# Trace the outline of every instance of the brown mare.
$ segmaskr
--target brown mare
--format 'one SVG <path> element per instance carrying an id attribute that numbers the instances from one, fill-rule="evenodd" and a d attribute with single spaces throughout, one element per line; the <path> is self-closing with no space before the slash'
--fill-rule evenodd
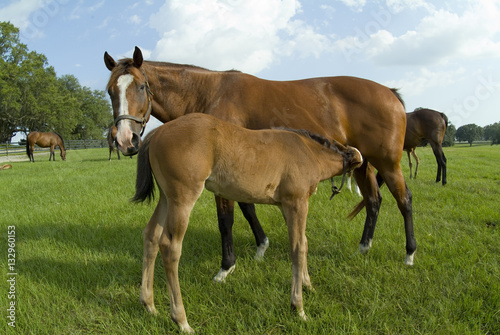
<path id="1" fill-rule="evenodd" d="M 65 160 L 66 154 L 63 138 L 59 134 L 52 132 L 44 133 L 46 132 L 41 132 L 33 131 L 28 134 L 27 139 L 26 147 L 28 158 L 29 156 L 30 161 L 34 162 L 34 157 L 33 153 L 35 144 L 36 144 L 40 147 L 50 147 L 50 152 L 49 161 L 53 159 L 55 162 L 55 154 L 54 150 L 56 146 L 59 146 L 62 160 Z"/>
<path id="2" fill-rule="evenodd" d="M 223 198 L 250 203 L 273 204 L 280 208 L 288 229 L 292 267 L 291 305 L 305 321 L 306 317 L 302 301 L 302 286 L 312 287 L 307 268 L 307 239 L 305 233 L 309 198 L 316 190 L 319 182 L 340 174 L 345 174 L 362 164 L 362 156 L 357 149 L 341 145 L 305 131 L 271 130 L 249 130 L 221 120 L 212 116 L 198 113 L 183 116 L 156 129 L 146 137 L 140 148 L 138 162 L 135 201 L 141 202 L 154 196 L 154 179 L 160 190 L 160 198 L 154 213 L 144 231 L 143 273 L 141 291 L 141 301 L 149 312 L 156 314 L 153 287 L 155 260 L 160 249 L 167 280 L 171 310 L 171 318 L 178 324 L 182 331 L 193 332 L 187 321 L 182 299 L 178 277 L 178 265 L 181 254 L 182 243 L 188 224 L 191 211 L 204 188 Z"/>
<path id="3" fill-rule="evenodd" d="M 274 127 L 305 129 L 341 143 L 358 148 L 363 155 L 364 164 L 353 172 L 364 199 L 353 211 L 353 216 L 366 206 L 366 219 L 359 250 L 364 253 L 368 251 L 371 245 L 382 199 L 378 183 L 385 182 L 396 200 L 404 220 L 406 239 L 406 264 L 412 264 L 416 245 L 413 229 L 412 198 L 400 167 L 406 126 L 406 116 L 403 102 L 397 91 L 368 80 L 352 77 L 329 77 L 290 81 L 268 81 L 237 71 L 217 72 L 189 65 L 144 61 L 140 49 L 136 47 L 132 59 L 126 58 L 117 62 L 106 52 L 104 56 L 105 65 L 111 72 L 107 88 L 112 104 L 116 125 L 118 129 L 116 141 L 123 154 L 130 155 L 137 153 L 140 146 L 140 135 L 151 114 L 164 123 L 190 113 L 205 113 L 250 129 L 266 129 Z M 222 241 L 223 254 L 221 271 L 215 280 L 221 280 L 234 268 L 235 258 L 232 237 L 234 202 L 216 196 L 217 212 Z M 240 206 L 254 233 L 258 247 L 258 255 L 263 253 L 269 242 L 256 216 L 254 205 L 240 202 Z M 375 175 L 374 167 L 378 172 L 378 179 Z"/>
<path id="4" fill-rule="evenodd" d="M 442 149 L 442 144 L 449 120 L 445 114 L 434 110 L 422 108 L 416 108 L 413 112 L 407 113 L 407 123 L 404 148 L 407 152 L 410 170 L 410 178 L 416 178 L 419 162 L 418 158 L 415 151 L 417 146 L 424 146 L 428 143 L 430 143 L 438 165 L 437 172 L 436 182 L 442 181 L 442 185 L 447 184 L 446 167 L 446 158 Z M 410 153 L 414 156 L 416 163 L 414 176 L 412 176 L 412 163 Z"/>
<path id="5" fill-rule="evenodd" d="M 107 136 L 107 140 L 109 148 L 109 160 L 111 160 L 111 156 L 115 146 L 115 140 L 117 131 L 117 127 L 113 125 L 109 128 Z M 120 160 L 120 152 L 117 148 L 116 152 L 117 151 L 118 160 Z"/>

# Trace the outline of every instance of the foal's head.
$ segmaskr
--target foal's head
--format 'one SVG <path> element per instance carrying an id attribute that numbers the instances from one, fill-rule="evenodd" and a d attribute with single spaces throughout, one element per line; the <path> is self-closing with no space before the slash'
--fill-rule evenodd
<path id="1" fill-rule="evenodd" d="M 104 61 L 107 68 L 112 72 L 107 87 L 108 93 L 112 103 L 115 125 L 117 128 L 116 139 L 117 147 L 125 155 L 133 155 L 137 153 L 140 145 L 140 137 L 151 112 L 151 98 L 152 94 L 149 88 L 149 84 L 145 73 L 141 68 L 143 61 L 143 57 L 140 49 L 136 47 L 132 59 L 122 59 L 117 63 L 106 51 L 104 55 Z"/>

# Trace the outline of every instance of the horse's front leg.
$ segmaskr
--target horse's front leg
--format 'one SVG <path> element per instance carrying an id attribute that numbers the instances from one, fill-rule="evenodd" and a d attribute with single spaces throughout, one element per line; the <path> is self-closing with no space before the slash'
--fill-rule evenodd
<path id="1" fill-rule="evenodd" d="M 192 198 L 182 197 L 181 202 L 179 198 L 170 202 L 167 211 L 167 221 L 160 238 L 160 248 L 164 267 L 166 275 L 171 309 L 171 317 L 173 321 L 177 323 L 182 332 L 193 333 L 194 331 L 188 324 L 186 315 L 182 299 L 178 275 L 178 266 L 181 255 L 183 239 L 188 225 L 190 213 L 196 199 L 196 195 Z"/>
<path id="2" fill-rule="evenodd" d="M 269 241 L 257 217 L 254 204 L 243 203 L 239 202 L 240 208 L 245 218 L 248 222 L 251 228 L 255 238 L 257 246 L 257 251 L 255 257 L 255 259 L 259 260 L 263 259 L 265 252 L 269 246 Z"/>
<path id="3" fill-rule="evenodd" d="M 159 243 L 160 237 L 163 231 L 163 226 L 166 221 L 167 213 L 167 200 L 161 191 L 159 202 L 154 213 L 143 232 L 143 257 L 142 280 L 140 299 L 141 303 L 146 307 L 147 311 L 155 315 L 158 314 L 157 313 L 154 303 L 154 289 L 153 289 L 155 261 L 159 250 Z"/>
<path id="4" fill-rule="evenodd" d="M 235 265 L 235 256 L 232 233 L 232 229 L 234 221 L 234 201 L 215 196 L 219 229 L 221 235 L 222 249 L 222 257 L 221 268 L 218 274 L 214 278 L 215 281 L 220 282 L 224 282 L 227 276 L 234 271 Z"/>

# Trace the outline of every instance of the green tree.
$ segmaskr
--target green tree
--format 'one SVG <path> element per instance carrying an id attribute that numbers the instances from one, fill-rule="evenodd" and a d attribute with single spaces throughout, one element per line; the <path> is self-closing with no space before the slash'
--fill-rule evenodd
<path id="1" fill-rule="evenodd" d="M 496 123 L 489 125 L 485 126 L 484 129 L 484 139 L 486 140 L 490 140 L 493 142 L 490 144 L 500 144 L 500 122 L 496 122 Z"/>
<path id="2" fill-rule="evenodd" d="M 455 127 L 451 122 L 447 127 L 443 140 L 442 146 L 445 147 L 453 146 L 455 143 L 455 136 L 457 131 Z"/>
<path id="3" fill-rule="evenodd" d="M 482 138 L 483 133 L 483 129 L 477 125 L 475 124 L 468 124 L 458 128 L 456 132 L 456 138 L 460 141 L 467 141 L 470 145 L 471 147 L 473 142 Z"/>
<path id="4" fill-rule="evenodd" d="M 27 53 L 27 47 L 19 41 L 19 29 L 6 22 L 0 22 L 0 142 L 10 141 L 17 128 L 17 121 L 20 114 L 21 106 L 20 102 L 21 92 L 17 82 L 21 72 L 20 65 Z"/>
<path id="5" fill-rule="evenodd" d="M 28 52 L 27 46 L 19 42 L 19 29 L 7 22 L 0 22 L 0 142 L 9 141 L 16 132 L 21 131 L 27 133 L 34 130 L 41 131 L 56 131 L 66 138 L 87 139 L 103 138 L 112 117 L 110 113 L 111 109 L 103 91 L 93 91 L 86 87 L 81 87 L 76 77 L 68 74 L 58 78 L 54 68 L 49 65 L 45 56 L 34 51 Z"/>

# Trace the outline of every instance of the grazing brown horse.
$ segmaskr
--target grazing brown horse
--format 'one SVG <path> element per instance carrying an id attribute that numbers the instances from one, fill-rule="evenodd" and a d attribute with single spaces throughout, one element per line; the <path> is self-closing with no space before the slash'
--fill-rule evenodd
<path id="1" fill-rule="evenodd" d="M 105 65 L 111 72 L 107 88 L 112 103 L 116 126 L 118 130 L 116 139 L 120 150 L 127 155 L 136 154 L 140 146 L 140 135 L 151 114 L 164 123 L 190 113 L 205 113 L 250 129 L 266 129 L 274 127 L 305 129 L 359 149 L 363 156 L 364 164 L 353 173 L 363 195 L 363 202 L 353 211 L 353 215 L 366 206 L 366 220 L 360 244 L 360 252 L 367 252 L 371 246 L 382 197 L 379 188 L 379 181 L 385 182 L 396 200 L 404 220 L 406 239 L 406 264 L 412 264 L 416 245 L 413 229 L 412 202 L 411 193 L 407 187 L 400 167 L 406 126 L 406 116 L 403 102 L 397 91 L 368 80 L 352 77 L 329 77 L 290 81 L 269 81 L 236 71 L 217 72 L 189 65 L 144 61 L 141 50 L 136 47 L 132 59 L 126 58 L 117 62 L 106 52 L 104 56 Z M 232 237 L 234 202 L 216 196 L 217 211 L 223 251 L 221 278 L 234 268 L 235 258 Z M 254 233 L 258 247 L 258 253 L 267 247 L 268 241 L 256 216 L 253 204 L 239 203 Z M 379 180 L 375 177 L 374 168 L 378 171 Z"/>
<path id="2" fill-rule="evenodd" d="M 417 146 L 424 146 L 428 143 L 430 143 L 438 165 L 437 172 L 436 182 L 442 181 L 442 185 L 447 184 L 446 165 L 447 161 L 442 149 L 442 144 L 449 120 L 445 114 L 434 110 L 423 108 L 416 108 L 413 112 L 407 113 L 407 123 L 404 148 L 407 152 L 410 170 L 410 178 L 416 178 L 419 162 L 419 160 L 415 150 Z M 412 176 L 412 163 L 410 153 L 414 156 L 416 163 L 414 176 Z"/>
<path id="3" fill-rule="evenodd" d="M 107 136 L 107 140 L 109 148 L 109 160 L 111 160 L 111 156 L 115 146 L 115 140 L 117 131 L 117 127 L 113 125 L 109 128 Z M 120 152 L 117 148 L 116 152 L 117 151 L 118 160 L 120 160 Z"/>
<path id="4" fill-rule="evenodd" d="M 59 146 L 62 160 L 65 160 L 66 156 L 66 152 L 63 139 L 59 134 L 52 132 L 47 133 L 34 131 L 29 133 L 27 137 L 26 147 L 28 158 L 29 156 L 30 161 L 34 162 L 34 157 L 33 153 L 35 144 L 41 147 L 50 147 L 50 152 L 49 161 L 54 160 L 55 162 L 55 154 L 54 150 L 56 146 Z"/>
<path id="5" fill-rule="evenodd" d="M 362 164 L 362 156 L 357 149 L 341 145 L 305 131 L 271 130 L 249 130 L 204 114 L 191 114 L 179 118 L 156 129 L 146 137 L 139 151 L 135 201 L 144 201 L 154 195 L 154 179 L 160 190 L 159 202 L 144 232 L 143 274 L 140 299 L 149 312 L 157 313 L 154 304 L 153 284 L 155 260 L 160 249 L 167 280 L 171 309 L 171 318 L 178 324 L 182 331 L 193 332 L 187 321 L 182 299 L 178 277 L 178 265 L 181 254 L 182 244 L 193 206 L 205 188 L 223 198 L 246 202 L 276 205 L 280 208 L 288 228 L 292 266 L 291 306 L 306 320 L 302 299 L 302 286 L 311 287 L 307 266 L 307 239 L 305 233 L 309 198 L 316 190 L 319 182 L 340 174 L 348 172 Z"/>

